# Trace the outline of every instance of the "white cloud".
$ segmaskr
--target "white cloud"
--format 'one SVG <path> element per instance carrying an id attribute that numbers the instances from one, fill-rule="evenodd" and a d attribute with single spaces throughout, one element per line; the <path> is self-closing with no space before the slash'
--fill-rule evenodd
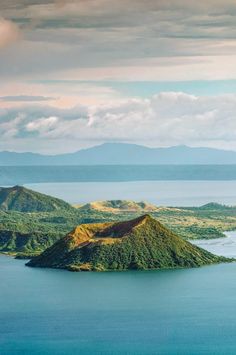
<path id="1" fill-rule="evenodd" d="M 236 78 L 236 4 L 235 0 L 209 0 L 196 2 L 195 0 L 121 0 L 9 0 L 1 2 L 0 32 L 0 92 L 0 131 L 1 137 L 0 148 L 22 149 L 23 145 L 28 150 L 40 150 L 44 147 L 49 150 L 71 150 L 103 141 L 116 140 L 140 143 L 154 146 L 180 144 L 204 145 L 236 148 L 235 118 L 236 106 L 236 96 L 200 97 L 179 93 L 163 93 L 148 99 L 130 99 L 119 101 L 130 92 L 125 88 L 113 89 L 107 81 L 162 81 L 227 80 Z M 50 100 L 37 106 L 32 100 L 43 100 L 46 96 Z M 218 85 L 222 88 L 214 92 L 224 92 L 224 83 Z M 5 50 L 1 50 L 12 43 L 16 43 Z M 24 33 L 23 40 L 17 41 Z M 190 90 L 195 90 L 193 82 Z"/>
<path id="2" fill-rule="evenodd" d="M 20 31 L 17 25 L 10 21 L 3 18 L 0 18 L 0 49 L 7 46 L 12 43 L 16 41 L 20 38 Z"/>
<path id="3" fill-rule="evenodd" d="M 35 107 L 27 108 L 21 107 L 19 115 L 17 109 L 11 109 L 0 112 L 0 130 L 3 137 L 10 131 L 15 136 L 13 149 L 17 149 L 18 139 L 24 138 L 25 142 L 29 142 L 28 150 L 34 150 L 41 146 L 43 141 L 47 144 L 53 140 L 54 153 L 61 149 L 74 150 L 84 146 L 93 145 L 99 142 L 117 141 L 130 142 L 152 146 L 168 146 L 182 144 L 197 146 L 207 146 L 236 149 L 236 122 L 235 118 L 236 106 L 236 95 L 226 95 L 211 97 L 200 97 L 178 92 L 166 92 L 154 96 L 149 99 L 132 99 L 95 106 L 84 107 L 79 105 L 71 109 L 58 109 L 51 107 Z M 35 144 L 30 143 L 33 136 Z"/>
<path id="4" fill-rule="evenodd" d="M 37 119 L 34 121 L 27 123 L 25 127 L 28 132 L 33 132 L 35 131 L 43 134 L 46 133 L 46 134 L 52 130 L 55 129 L 58 121 L 58 118 L 56 117 L 49 117 L 47 118 L 43 118 Z"/>

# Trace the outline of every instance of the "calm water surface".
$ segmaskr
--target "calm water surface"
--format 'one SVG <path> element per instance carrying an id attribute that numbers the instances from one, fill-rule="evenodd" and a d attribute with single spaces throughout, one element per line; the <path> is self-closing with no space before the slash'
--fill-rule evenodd
<path id="1" fill-rule="evenodd" d="M 4 256 L 0 256 L 0 355 L 7 355 L 72 355 L 156 355 L 236 355 L 236 349 L 236 264 L 224 264 L 194 269 L 141 272 L 91 273 L 72 273 L 65 271 L 29 268 L 24 266 L 25 261 L 17 260 Z M 196 205 L 212 201 L 236 204 L 236 182 L 175 182 L 159 182 L 47 184 L 29 185 L 33 189 L 60 197 L 72 203 L 85 202 L 101 199 L 127 198 L 137 200 L 148 200 L 157 204 L 178 205 Z M 236 256 L 236 233 L 228 233 L 229 238 L 206 241 L 196 241 L 197 244 L 220 255 Z"/>
<path id="2" fill-rule="evenodd" d="M 137 201 L 144 200 L 158 205 L 177 206 L 199 206 L 209 202 L 216 202 L 231 205 L 236 205 L 236 181 L 134 181 L 132 182 L 86 182 L 64 183 L 51 183 L 29 184 L 25 186 L 37 191 L 61 198 L 73 204 L 80 203 L 85 203 L 98 200 L 127 199 Z"/>
<path id="3" fill-rule="evenodd" d="M 228 238 L 220 238 L 208 240 L 199 240 L 192 242 L 196 245 L 208 250 L 209 251 L 217 255 L 221 255 L 232 258 L 236 258 L 236 232 L 225 232 L 226 237 Z"/>
<path id="4" fill-rule="evenodd" d="M 224 264 L 194 269 L 141 272 L 91 273 L 73 273 L 57 270 L 28 268 L 24 266 L 25 261 L 17 260 L 0 255 L 1 284 L 0 301 L 0 354 L 43 354 L 114 355 L 151 355 L 155 354 L 172 355 L 199 355 L 203 354 L 236 355 L 236 285 L 235 281 L 236 264 Z M 232 254 L 236 256 L 236 242 L 232 248 Z M 217 250 L 222 254 L 225 249 L 223 245 Z M 236 239 L 235 233 L 230 236 Z"/>

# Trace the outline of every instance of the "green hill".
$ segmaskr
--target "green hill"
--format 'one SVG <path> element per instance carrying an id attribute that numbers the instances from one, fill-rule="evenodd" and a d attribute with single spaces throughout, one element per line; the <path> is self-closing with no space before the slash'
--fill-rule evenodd
<path id="1" fill-rule="evenodd" d="M 32 212 L 49 212 L 58 210 L 63 209 L 72 209 L 73 207 L 67 203 L 59 199 L 39 193 L 23 187 L 19 186 L 15 186 L 8 188 L 0 188 L 0 210 L 7 211 Z"/>
<path id="2" fill-rule="evenodd" d="M 159 209 L 155 206 L 151 204 L 144 201 L 138 202 L 136 202 L 128 200 L 107 200 L 105 201 L 98 201 L 92 202 L 82 206 L 83 207 L 79 207 L 80 210 L 94 210 L 103 212 L 118 213 L 127 211 L 128 212 L 143 212 L 141 213 L 149 212 L 153 212 Z"/>
<path id="3" fill-rule="evenodd" d="M 220 210 L 218 211 L 224 210 L 231 209 L 235 207 L 228 206 L 214 202 L 209 202 L 211 203 L 208 203 L 204 205 L 199 207 L 199 209 L 206 210 Z"/>
<path id="4" fill-rule="evenodd" d="M 83 224 L 77 227 L 65 237 L 60 240 L 37 257 L 34 258 L 26 265 L 36 267 L 45 267 L 60 268 L 75 271 L 95 271 L 116 270 L 139 269 L 153 269 L 172 268 L 193 267 L 226 261 L 226 258 L 216 256 L 185 241 L 166 228 L 160 223 L 148 215 L 145 215 L 129 221 L 112 223 Z"/>
<path id="5" fill-rule="evenodd" d="M 29 260 L 29 256 L 36 255 L 43 251 L 57 241 L 62 236 L 58 233 L 50 233 L 44 234 L 39 232 L 23 233 L 14 231 L 4 230 L 0 232 L 0 252 L 10 253 L 17 254 L 18 257 L 23 256 L 27 257 Z"/>

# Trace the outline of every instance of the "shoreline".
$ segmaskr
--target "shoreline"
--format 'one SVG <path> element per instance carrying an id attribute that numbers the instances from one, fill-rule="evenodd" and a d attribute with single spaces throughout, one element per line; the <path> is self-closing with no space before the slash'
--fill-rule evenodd
<path id="1" fill-rule="evenodd" d="M 233 231 L 229 231 L 223 232 L 226 236 L 222 238 L 206 239 L 200 239 L 193 241 L 192 240 L 193 244 L 207 250 L 212 253 L 216 255 L 222 256 L 230 258 L 236 258 L 236 232 L 235 230 Z"/>

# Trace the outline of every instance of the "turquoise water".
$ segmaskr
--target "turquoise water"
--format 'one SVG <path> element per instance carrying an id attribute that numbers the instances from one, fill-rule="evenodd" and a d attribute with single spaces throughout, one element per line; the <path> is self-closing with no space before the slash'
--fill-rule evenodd
<path id="1" fill-rule="evenodd" d="M 144 272 L 91 273 L 73 273 L 57 270 L 28 268 L 24 266 L 25 261 L 17 260 L 4 256 L 0 256 L 1 283 L 0 302 L 0 354 L 43 354 L 111 355 L 127 354 L 134 355 L 160 354 L 167 355 L 199 355 L 204 354 L 225 355 L 236 354 L 236 285 L 235 281 L 236 264 L 224 264 L 196 269 L 156 271 Z"/>
<path id="2" fill-rule="evenodd" d="M 211 202 L 216 202 L 231 205 L 236 205 L 236 181 L 136 181 L 130 182 L 85 182 L 63 183 L 52 183 L 26 184 L 25 186 L 39 192 L 58 197 L 73 204 L 85 203 L 100 200 L 127 199 L 137 201 L 145 200 L 158 205 L 177 206 L 199 206 Z"/>
<path id="3" fill-rule="evenodd" d="M 224 264 L 194 269 L 138 272 L 94 273 L 74 273 L 58 270 L 25 268 L 25 262 L 0 255 L 0 355 L 97 355 L 232 355 L 236 355 L 236 285 L 235 281 L 236 264 Z M 143 199 L 160 204 L 168 204 L 185 205 L 200 204 L 211 201 L 225 200 L 235 205 L 236 199 L 236 182 L 194 182 L 144 182 L 128 183 L 112 183 L 38 184 L 30 187 L 65 199 L 72 203 L 81 202 L 103 198 L 131 198 L 136 196 L 135 200 Z M 201 246 L 218 254 L 236 256 L 236 233 L 228 233 L 229 238 L 196 242 Z"/>

